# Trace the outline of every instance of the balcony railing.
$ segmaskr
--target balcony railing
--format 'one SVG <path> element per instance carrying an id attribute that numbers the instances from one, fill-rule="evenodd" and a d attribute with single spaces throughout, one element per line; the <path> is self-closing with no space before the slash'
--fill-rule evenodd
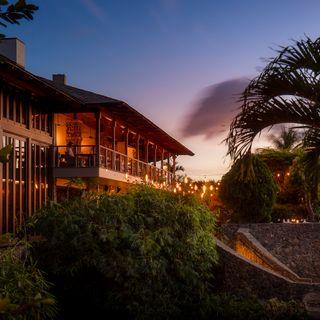
<path id="1" fill-rule="evenodd" d="M 91 145 L 82 145 L 80 146 L 72 146 L 72 153 L 68 152 L 68 146 L 54 146 L 54 162 L 53 166 L 56 168 L 90 168 L 101 167 L 113 171 L 130 175 L 130 176 L 139 177 L 144 180 L 148 179 L 149 182 L 162 183 L 164 182 L 170 186 L 174 181 L 172 173 L 145 162 L 132 158 L 126 155 L 100 145 L 100 154 L 98 158 L 97 146 Z"/>

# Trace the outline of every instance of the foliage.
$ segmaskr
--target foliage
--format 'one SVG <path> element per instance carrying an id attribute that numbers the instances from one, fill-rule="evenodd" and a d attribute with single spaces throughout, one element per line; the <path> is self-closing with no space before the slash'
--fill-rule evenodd
<path id="1" fill-rule="evenodd" d="M 279 136 L 271 135 L 269 137 L 271 140 L 276 150 L 281 151 L 292 151 L 297 145 L 300 140 L 301 135 L 296 131 L 291 128 L 287 129 L 286 127 L 282 126 L 281 131 Z"/>
<path id="2" fill-rule="evenodd" d="M 307 314 L 301 303 L 294 301 L 281 301 L 275 298 L 264 301 L 253 297 L 248 298 L 239 297 L 227 294 L 216 295 L 215 306 L 216 304 L 216 310 L 213 319 L 230 320 L 238 319 L 239 320 L 298 320 L 309 319 Z"/>
<path id="3" fill-rule="evenodd" d="M 3 249 L 0 254 L 0 318 L 20 320 L 27 319 L 52 319 L 55 314 L 55 301 L 48 291 L 49 286 L 42 274 L 36 267 L 29 255 L 27 245 L 19 243 L 15 246 L 7 249 Z"/>
<path id="4" fill-rule="evenodd" d="M 277 188 L 271 173 L 267 166 L 257 157 L 253 155 L 248 155 L 235 162 L 229 172 L 223 176 L 220 185 L 219 196 L 223 204 L 232 211 L 232 220 L 236 222 L 258 222 L 269 221 L 271 216 L 271 210 L 276 198 L 276 194 Z"/>
<path id="5" fill-rule="evenodd" d="M 19 0 L 12 4 L 11 4 L 6 0 L 0 0 L 0 26 L 5 27 L 7 27 L 7 24 L 20 24 L 20 20 L 33 20 L 33 18 L 34 12 L 38 10 L 38 8 L 36 5 L 27 3 L 26 2 L 25 0 Z M 3 34 L 0 34 L 0 39 L 5 37 Z"/>
<path id="6" fill-rule="evenodd" d="M 212 234 L 214 230 L 214 220 L 211 213 L 194 198 L 154 189 L 144 186 L 135 186 L 127 194 L 107 195 L 97 195 L 61 204 L 53 204 L 44 210 L 31 221 L 35 231 L 48 240 L 43 242 L 36 248 L 35 253 L 41 267 L 49 274 L 51 281 L 56 284 L 56 294 L 64 312 L 58 319 L 77 318 L 76 310 L 93 318 L 101 313 L 109 316 L 131 318 L 167 318 L 180 317 L 190 318 L 208 314 L 213 282 L 212 271 L 217 259 L 215 244 Z"/>
<path id="7" fill-rule="evenodd" d="M 241 96 L 242 106 L 240 113 L 236 116 L 231 125 L 230 132 L 227 140 L 229 147 L 229 153 L 234 160 L 247 153 L 251 149 L 254 138 L 265 128 L 282 123 L 294 123 L 299 124 L 306 129 L 317 129 L 320 118 L 319 107 L 319 92 L 318 88 L 319 84 L 320 56 L 320 37 L 314 41 L 307 38 L 291 45 L 280 49 L 277 56 L 270 61 L 259 76 L 251 81 Z"/>
<path id="8" fill-rule="evenodd" d="M 293 159 L 294 160 L 298 154 L 284 150 L 275 150 L 270 148 L 268 149 L 259 149 L 257 155 L 263 162 L 267 164 L 267 165 L 270 170 L 274 175 L 280 172 L 283 175 L 287 172 L 293 163 Z"/>
<path id="9" fill-rule="evenodd" d="M 10 144 L 8 145 L 7 146 L 0 149 L 0 163 L 5 163 L 9 161 L 13 153 L 13 145 Z"/>
<path id="10" fill-rule="evenodd" d="M 304 205 L 300 204 L 284 203 L 285 204 L 279 203 L 277 203 L 273 206 L 272 211 L 271 218 L 273 222 L 282 222 L 283 219 L 298 219 L 305 218 L 307 215 L 306 208 Z"/>
<path id="11" fill-rule="evenodd" d="M 320 67 L 320 37 L 313 41 L 307 37 L 302 40 L 296 41 L 291 45 L 280 49 L 277 56 L 270 61 L 258 77 L 251 81 L 241 96 L 242 105 L 241 110 L 232 122 L 227 140 L 228 146 L 228 153 L 234 161 L 251 150 L 253 141 L 258 134 L 265 128 L 282 123 L 291 123 L 298 124 L 300 129 L 306 130 L 306 138 L 303 142 L 303 147 L 307 152 L 305 166 L 306 170 L 305 175 L 309 188 L 308 199 L 309 216 L 313 220 L 314 212 L 313 208 L 318 201 L 318 196 L 320 149 L 319 129 L 320 113 L 319 75 Z"/>

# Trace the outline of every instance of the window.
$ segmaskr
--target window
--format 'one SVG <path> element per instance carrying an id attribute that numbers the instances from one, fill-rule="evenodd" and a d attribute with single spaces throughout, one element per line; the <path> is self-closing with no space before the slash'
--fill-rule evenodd
<path id="1" fill-rule="evenodd" d="M 26 125 L 29 105 L 27 98 L 22 92 L 15 93 L 13 90 L 10 90 L 6 88 L 2 90 L 2 118 L 6 118 L 21 124 Z"/>
<path id="2" fill-rule="evenodd" d="M 13 157 L 9 162 L 3 165 L 3 171 L 2 192 L 3 196 L 2 203 L 3 207 L 2 222 L 2 233 L 13 232 L 23 225 L 26 215 L 27 202 L 26 185 L 26 161 L 25 157 L 26 151 L 26 146 L 25 141 L 13 138 L 8 136 L 3 136 L 3 145 L 6 146 L 12 144 L 14 148 Z"/>
<path id="3" fill-rule="evenodd" d="M 3 146 L 12 144 L 14 148 L 13 157 L 9 162 L 3 165 L 2 194 L 3 195 L 2 202 L 3 207 L 1 219 L 2 223 L 2 233 L 15 232 L 23 226 L 28 212 L 28 196 L 27 192 L 28 188 L 27 171 L 28 165 L 31 160 L 31 181 L 30 185 L 31 201 L 30 205 L 33 213 L 43 207 L 47 202 L 49 193 L 48 192 L 48 147 L 39 145 L 35 143 L 31 144 L 30 156 L 28 161 L 27 144 L 23 139 L 9 136 L 3 136 Z"/>

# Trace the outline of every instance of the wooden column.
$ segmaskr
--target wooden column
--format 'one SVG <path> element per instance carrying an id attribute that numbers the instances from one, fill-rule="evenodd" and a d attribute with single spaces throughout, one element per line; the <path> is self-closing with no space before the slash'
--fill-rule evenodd
<path id="1" fill-rule="evenodd" d="M 129 140 L 128 142 L 129 138 L 129 130 L 127 127 L 125 130 L 125 156 L 126 154 L 125 163 L 125 173 L 128 173 L 128 150 Z"/>
<path id="2" fill-rule="evenodd" d="M 171 153 L 168 152 L 167 163 L 167 170 L 166 179 L 166 183 L 169 184 L 170 174 L 170 161 Z"/>
<path id="3" fill-rule="evenodd" d="M 98 167 L 100 166 L 100 159 L 101 137 L 101 112 L 99 111 L 97 112 L 96 113 L 96 162 L 95 166 Z"/>
<path id="4" fill-rule="evenodd" d="M 173 177 L 173 181 L 174 183 L 176 179 L 175 175 L 176 165 L 176 155 L 173 155 L 173 166 L 172 171 Z"/>
<path id="5" fill-rule="evenodd" d="M 4 89 L 0 90 L 0 119 L 4 118 L 3 117 L 3 90 Z"/>
<path id="6" fill-rule="evenodd" d="M 136 157 L 137 161 L 136 162 L 136 175 L 140 176 L 140 165 L 139 161 L 140 157 L 140 136 L 141 135 L 137 134 L 136 139 Z"/>
<path id="7" fill-rule="evenodd" d="M 161 170 L 163 170 L 164 158 L 164 150 L 162 147 L 161 158 Z"/>
<path id="8" fill-rule="evenodd" d="M 156 166 L 157 158 L 157 145 L 154 145 L 154 166 Z"/>
<path id="9" fill-rule="evenodd" d="M 27 169 L 26 176 L 26 182 L 27 202 L 27 216 L 30 217 L 32 213 L 32 200 L 33 202 L 32 195 L 32 189 L 33 187 L 31 181 L 32 183 L 32 168 L 35 164 L 32 163 L 32 156 L 31 139 L 27 137 L 26 142 L 26 171 Z"/>
<path id="10" fill-rule="evenodd" d="M 151 179 L 150 174 L 149 159 L 149 142 L 147 139 L 145 142 L 145 153 L 146 173 L 148 175 L 149 179 Z"/>
<path id="11" fill-rule="evenodd" d="M 115 160 L 115 155 L 114 151 L 116 151 L 116 121 L 112 121 L 112 151 L 113 149 L 111 160 L 111 166 L 112 170 L 115 170 L 116 163 L 115 162 L 116 158 Z"/>
<path id="12" fill-rule="evenodd" d="M 148 163 L 149 153 L 149 149 L 148 151 L 149 146 L 149 142 L 148 139 L 145 143 L 145 162 Z"/>
<path id="13" fill-rule="evenodd" d="M 136 158 L 139 162 L 140 156 L 140 147 L 139 149 L 140 145 L 140 136 L 138 133 L 137 137 L 136 146 Z"/>
<path id="14" fill-rule="evenodd" d="M 3 178 L 6 178 L 4 177 L 3 176 L 3 164 L 0 163 L 0 234 L 2 234 L 3 228 L 3 214 L 5 214 L 5 212 L 3 206 Z M 3 146 L 3 131 L 1 127 L 0 128 L 0 148 L 4 147 Z M 0 102 L 1 100 L 1 95 L 0 97 Z M 1 101 L 0 103 L 1 105 Z"/>

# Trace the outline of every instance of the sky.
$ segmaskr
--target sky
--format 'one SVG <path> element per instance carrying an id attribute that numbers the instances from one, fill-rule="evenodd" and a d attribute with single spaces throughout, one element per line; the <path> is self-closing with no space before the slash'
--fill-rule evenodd
<path id="1" fill-rule="evenodd" d="M 232 118 L 237 112 L 236 98 L 251 78 L 257 75 L 264 65 L 263 59 L 274 56 L 274 50 L 280 45 L 287 45 L 294 39 L 301 39 L 306 34 L 312 38 L 318 37 L 320 29 L 319 15 L 320 1 L 315 0 L 93 0 L 33 0 L 40 7 L 33 22 L 23 22 L 20 27 L 11 26 L 2 31 L 8 36 L 17 36 L 26 43 L 26 63 L 28 71 L 50 78 L 53 73 L 65 73 L 69 84 L 124 100 L 193 151 L 196 155 L 178 157 L 178 163 L 184 166 L 188 175 L 197 179 L 218 179 L 230 168 L 230 161 L 226 156 L 227 149 L 224 143 Z"/>

